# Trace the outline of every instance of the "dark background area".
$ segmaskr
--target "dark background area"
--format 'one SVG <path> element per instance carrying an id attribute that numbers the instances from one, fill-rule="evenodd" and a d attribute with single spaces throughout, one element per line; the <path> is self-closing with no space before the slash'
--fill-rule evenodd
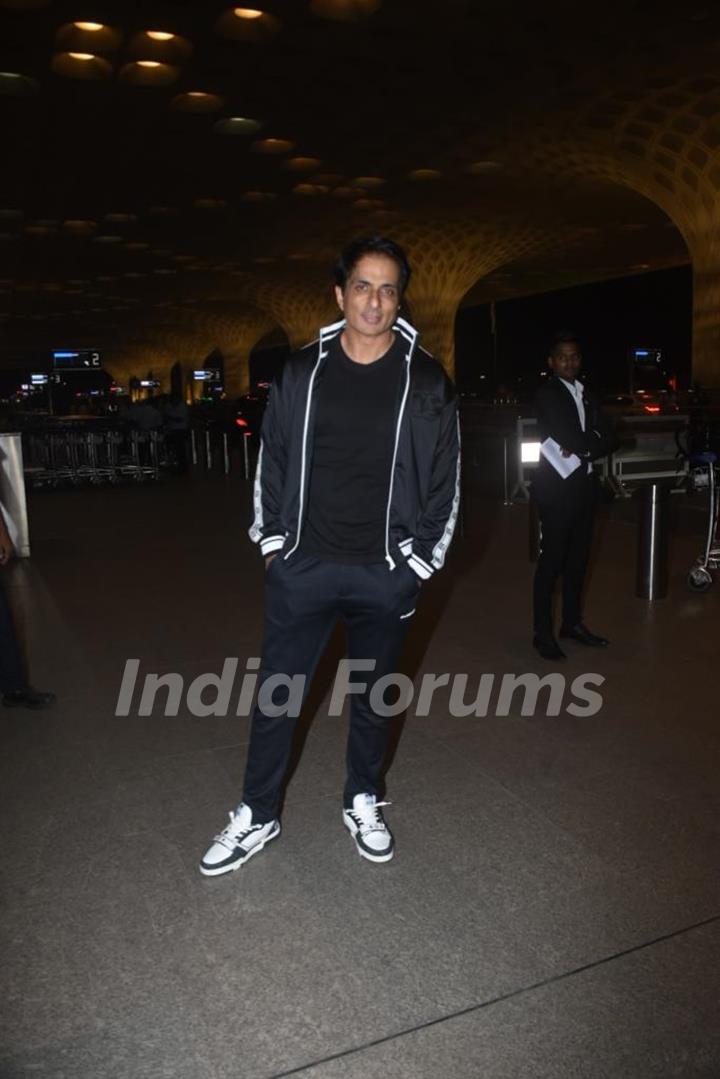
<path id="1" fill-rule="evenodd" d="M 598 391 L 626 390 L 628 385 L 628 350 L 635 345 L 664 349 L 667 372 L 677 375 L 679 388 L 687 388 L 690 382 L 692 317 L 692 268 L 685 266 L 496 303 L 497 357 L 497 378 L 493 378 L 493 349 L 490 304 L 460 310 L 456 320 L 456 381 L 461 392 L 477 392 L 489 396 L 496 385 L 502 384 L 522 394 L 533 391 L 545 366 L 549 342 L 557 330 L 569 328 L 577 333 L 582 343 L 586 376 Z"/>
<path id="2" fill-rule="evenodd" d="M 686 266 L 520 298 L 496 302 L 497 369 L 494 373 L 490 304 L 460 309 L 456 319 L 456 381 L 460 391 L 492 398 L 500 385 L 521 397 L 532 395 L 544 370 L 549 343 L 557 330 L 569 328 L 579 335 L 583 348 L 585 376 L 599 392 L 623 391 L 628 389 L 628 352 L 633 345 L 663 349 L 667 373 L 676 375 L 681 390 L 690 384 L 692 319 L 692 268 Z M 252 383 L 271 379 L 289 352 L 278 331 L 261 340 L 250 358 Z M 0 372 L 0 396 L 10 395 L 31 371 L 49 371 L 51 357 L 36 353 L 16 357 L 16 368 Z M 68 343 L 59 338 L 57 348 Z"/>

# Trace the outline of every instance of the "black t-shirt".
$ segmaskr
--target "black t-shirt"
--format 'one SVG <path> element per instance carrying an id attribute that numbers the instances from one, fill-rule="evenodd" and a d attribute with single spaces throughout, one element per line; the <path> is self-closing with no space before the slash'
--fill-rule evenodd
<path id="1" fill-rule="evenodd" d="M 398 399 L 404 352 L 401 339 L 397 336 L 386 354 L 370 364 L 355 363 L 346 355 L 338 337 L 332 342 L 318 388 L 309 490 L 308 510 L 300 547 L 303 552 L 333 561 L 349 563 L 373 563 L 384 561 L 386 516 Z"/>

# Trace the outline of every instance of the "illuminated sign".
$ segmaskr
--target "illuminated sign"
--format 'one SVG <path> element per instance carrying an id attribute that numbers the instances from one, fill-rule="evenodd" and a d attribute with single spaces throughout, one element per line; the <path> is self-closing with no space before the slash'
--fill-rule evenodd
<path id="1" fill-rule="evenodd" d="M 58 350 L 52 352 L 53 365 L 56 370 L 71 371 L 99 370 L 101 366 L 100 352 L 94 350 Z"/>

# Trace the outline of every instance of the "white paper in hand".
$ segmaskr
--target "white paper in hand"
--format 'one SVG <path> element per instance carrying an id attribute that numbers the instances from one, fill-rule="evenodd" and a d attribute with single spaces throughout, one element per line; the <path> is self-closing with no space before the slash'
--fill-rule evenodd
<path id="1" fill-rule="evenodd" d="M 553 439 L 549 437 L 541 444 L 541 453 L 549 462 L 560 476 L 565 479 L 570 475 L 581 465 L 581 458 L 575 454 L 571 454 L 567 457 L 563 456 L 561 446 Z"/>

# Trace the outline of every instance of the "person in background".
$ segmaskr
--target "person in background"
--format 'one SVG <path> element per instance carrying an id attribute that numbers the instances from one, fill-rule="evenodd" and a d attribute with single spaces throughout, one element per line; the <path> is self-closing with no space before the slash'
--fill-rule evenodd
<path id="1" fill-rule="evenodd" d="M 610 641 L 588 630 L 582 619 L 582 593 L 591 542 L 597 487 L 592 462 L 612 452 L 617 443 L 613 428 L 601 412 L 596 398 L 588 393 L 578 377 L 582 361 L 581 349 L 575 334 L 565 330 L 555 336 L 547 362 L 553 377 L 543 384 L 537 394 L 535 405 L 541 443 L 550 437 L 558 444 L 561 456 L 567 459 L 574 455 L 579 459 L 578 466 L 564 479 L 543 454 L 531 487 L 540 523 L 540 549 L 533 589 L 534 647 L 543 659 L 561 660 L 566 658 L 555 637 L 552 614 L 553 594 L 558 578 L 562 577 L 562 619 L 559 636 L 592 647 L 606 647 Z"/>
<path id="2" fill-rule="evenodd" d="M 172 394 L 163 406 L 162 414 L 166 443 L 174 455 L 177 473 L 185 476 L 188 472 L 188 450 L 189 412 L 187 404 L 183 401 L 179 394 Z"/>
<path id="3" fill-rule="evenodd" d="M 22 656 L 9 603 L 5 591 L 0 581 L 0 693 L 4 707 L 22 707 L 34 710 L 48 709 L 56 702 L 55 694 L 36 690 L 30 686 Z M 13 555 L 14 550 L 1 505 L 0 507 L 0 566 L 5 566 Z"/>
<path id="4" fill-rule="evenodd" d="M 151 397 L 134 402 L 126 412 L 126 420 L 139 431 L 146 432 L 159 429 L 162 425 L 162 417 L 159 409 Z"/>

